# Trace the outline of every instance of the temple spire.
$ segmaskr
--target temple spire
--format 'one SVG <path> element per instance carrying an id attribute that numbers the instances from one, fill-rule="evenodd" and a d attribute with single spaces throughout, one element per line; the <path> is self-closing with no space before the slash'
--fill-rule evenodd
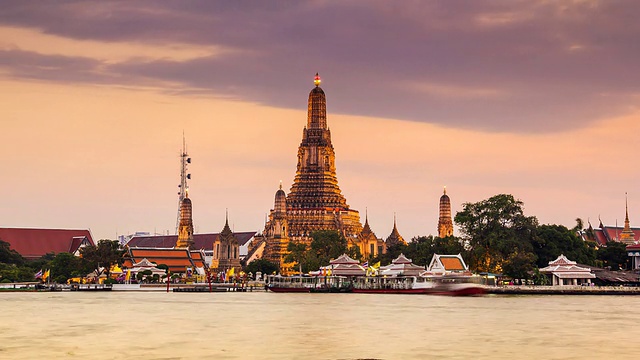
<path id="1" fill-rule="evenodd" d="M 626 214 L 625 219 L 625 226 L 629 223 L 628 208 L 628 196 L 626 191 L 625 194 L 625 210 Z"/>
<path id="2" fill-rule="evenodd" d="M 631 230 L 628 212 L 628 203 L 627 194 L 625 191 L 625 218 L 624 227 L 622 232 L 620 235 L 620 241 L 628 245 L 634 244 L 635 242 L 635 233 Z"/>
<path id="3" fill-rule="evenodd" d="M 321 79 L 318 72 L 315 75 L 314 80 L 314 84 L 317 88 L 321 83 Z"/>

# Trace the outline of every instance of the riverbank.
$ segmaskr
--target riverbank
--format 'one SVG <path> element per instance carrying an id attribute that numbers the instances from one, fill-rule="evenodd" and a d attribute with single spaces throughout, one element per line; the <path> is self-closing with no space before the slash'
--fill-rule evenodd
<path id="1" fill-rule="evenodd" d="M 503 286 L 501 287 L 486 287 L 487 293 L 489 294 L 512 295 L 640 295 L 640 287 L 621 287 L 599 286 Z"/>

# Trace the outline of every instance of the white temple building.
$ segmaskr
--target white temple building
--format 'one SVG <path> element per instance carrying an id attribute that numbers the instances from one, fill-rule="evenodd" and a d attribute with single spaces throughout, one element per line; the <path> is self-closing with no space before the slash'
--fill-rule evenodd
<path id="1" fill-rule="evenodd" d="M 458 275 L 469 275 L 471 274 L 461 255 L 462 254 L 452 255 L 444 255 L 434 254 L 426 272 L 422 275 L 431 276 Z"/>
<path id="2" fill-rule="evenodd" d="M 546 274 L 551 276 L 553 286 L 576 285 L 591 284 L 593 279 L 597 276 L 591 272 L 591 269 L 577 266 L 575 261 L 571 261 L 565 255 L 561 255 L 555 260 L 549 262 L 549 266 L 539 269 L 540 273 Z"/>
<path id="3" fill-rule="evenodd" d="M 392 263 L 386 266 L 380 267 L 380 275 L 395 276 L 399 275 L 410 276 L 418 276 L 425 271 L 425 267 L 413 264 L 411 259 L 408 259 L 405 255 L 401 253 L 396 259 L 392 260 Z"/>

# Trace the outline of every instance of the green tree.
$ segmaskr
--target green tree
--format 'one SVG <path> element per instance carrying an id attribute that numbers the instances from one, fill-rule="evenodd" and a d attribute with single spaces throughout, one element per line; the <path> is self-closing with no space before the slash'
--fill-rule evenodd
<path id="1" fill-rule="evenodd" d="M 0 238 L 0 263 L 22 265 L 25 263 L 25 260 L 17 251 L 13 250 L 8 242 L 2 241 Z"/>
<path id="2" fill-rule="evenodd" d="M 80 249 L 80 253 L 84 261 L 86 261 L 89 267 L 96 272 L 97 278 L 104 272 L 109 279 L 110 275 L 111 267 L 116 264 L 120 266 L 124 263 L 124 258 L 125 250 L 120 248 L 119 242 L 116 240 L 100 240 L 96 246 L 87 246 Z"/>
<path id="3" fill-rule="evenodd" d="M 58 253 L 55 257 L 49 264 L 51 275 L 55 277 L 56 282 L 63 283 L 67 281 L 70 278 L 77 276 L 83 276 L 87 273 L 83 273 L 82 263 L 80 259 L 72 254 L 64 252 L 62 253 Z"/>
<path id="4" fill-rule="evenodd" d="M 499 273 L 515 277 L 521 277 L 526 270 L 531 268 L 536 259 L 532 244 L 536 237 L 537 218 L 525 216 L 523 210 L 524 203 L 507 194 L 500 194 L 476 203 L 464 203 L 462 211 L 456 214 L 455 219 L 463 235 L 462 239 L 468 252 L 469 263 L 471 270 Z"/>
<path id="5" fill-rule="evenodd" d="M 611 241 L 607 242 L 606 246 L 598 249 L 597 254 L 597 259 L 601 261 L 605 267 L 609 267 L 615 271 L 628 268 L 628 264 L 629 260 L 626 250 L 626 244 L 619 242 Z"/>
<path id="6" fill-rule="evenodd" d="M 354 254 L 354 256 L 358 256 L 359 251 L 353 249 L 349 249 L 347 245 L 347 241 L 338 231 L 323 230 L 311 233 L 312 240 L 309 247 L 302 243 L 290 242 L 287 249 L 289 253 L 284 261 L 295 263 L 295 266 L 301 269 L 303 273 L 319 269 L 319 267 L 329 265 L 330 260 L 338 257 L 343 254 L 348 253 Z"/>
<path id="7" fill-rule="evenodd" d="M 389 264 L 402 253 L 406 254 L 408 246 L 399 242 L 391 246 L 387 247 L 385 254 L 380 254 L 376 257 L 371 260 L 369 264 L 374 264 L 379 261 L 383 266 Z"/>
<path id="8" fill-rule="evenodd" d="M 442 238 L 430 236 L 422 236 L 414 238 L 402 250 L 405 256 L 412 259 L 413 263 L 419 265 L 428 265 L 430 262 L 434 254 L 444 254 L 455 255 L 460 253 L 465 257 L 465 250 L 461 240 L 453 236 Z"/>
<path id="9" fill-rule="evenodd" d="M 261 272 L 266 275 L 271 274 L 278 271 L 278 265 L 271 262 L 266 259 L 255 259 L 245 267 L 244 272 L 247 273 L 251 273 L 255 275 L 257 272 Z"/>
<path id="10" fill-rule="evenodd" d="M 590 265 L 595 265 L 596 253 L 594 249 L 576 235 L 576 228 L 570 230 L 564 226 L 560 225 L 540 225 L 537 230 L 537 236 L 533 244 L 534 250 L 537 256 L 537 266 L 541 268 L 547 266 L 549 262 L 554 260 L 563 253 L 568 258 L 581 264 Z"/>

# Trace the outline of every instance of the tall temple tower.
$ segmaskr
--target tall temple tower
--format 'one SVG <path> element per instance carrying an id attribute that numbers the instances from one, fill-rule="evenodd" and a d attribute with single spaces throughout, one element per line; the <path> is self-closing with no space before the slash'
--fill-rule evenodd
<path id="1" fill-rule="evenodd" d="M 192 207 L 192 203 L 188 196 L 188 190 L 181 202 L 180 207 L 180 214 L 179 223 L 178 238 L 175 247 L 178 248 L 183 248 L 192 249 L 195 244 L 193 237 L 193 232 Z"/>
<path id="2" fill-rule="evenodd" d="M 621 234 L 620 233 L 619 241 L 624 243 L 628 245 L 631 245 L 635 243 L 635 236 L 634 232 L 630 229 L 630 224 L 628 212 L 628 204 L 627 195 L 625 192 L 625 219 L 624 228 Z"/>
<path id="3" fill-rule="evenodd" d="M 319 230 L 338 230 L 349 240 L 355 239 L 362 230 L 358 211 L 349 208 L 344 197 L 341 193 L 336 175 L 335 154 L 331 141 L 331 133 L 327 126 L 325 93 L 320 86 L 321 80 L 317 73 L 314 79 L 315 86 L 309 94 L 307 124 L 303 131 L 302 141 L 298 150 L 296 175 L 292 186 L 286 199 L 288 227 L 289 235 L 292 240 L 309 242 L 311 232 Z"/>
<path id="4" fill-rule="evenodd" d="M 451 211 L 451 205 L 449 196 L 446 193 L 446 185 L 444 188 L 443 194 L 440 198 L 439 212 L 438 231 L 438 237 L 443 238 L 453 235 L 453 225 Z"/>
<path id="5" fill-rule="evenodd" d="M 191 175 L 188 171 L 188 166 L 191 162 L 191 159 L 187 153 L 186 142 L 183 131 L 183 147 L 180 153 L 181 171 L 181 182 L 178 186 L 179 189 L 178 194 L 178 212 L 176 222 L 176 233 L 178 233 L 181 216 L 182 203 L 184 199 L 187 195 L 188 187 L 187 181 L 191 179 Z"/>

